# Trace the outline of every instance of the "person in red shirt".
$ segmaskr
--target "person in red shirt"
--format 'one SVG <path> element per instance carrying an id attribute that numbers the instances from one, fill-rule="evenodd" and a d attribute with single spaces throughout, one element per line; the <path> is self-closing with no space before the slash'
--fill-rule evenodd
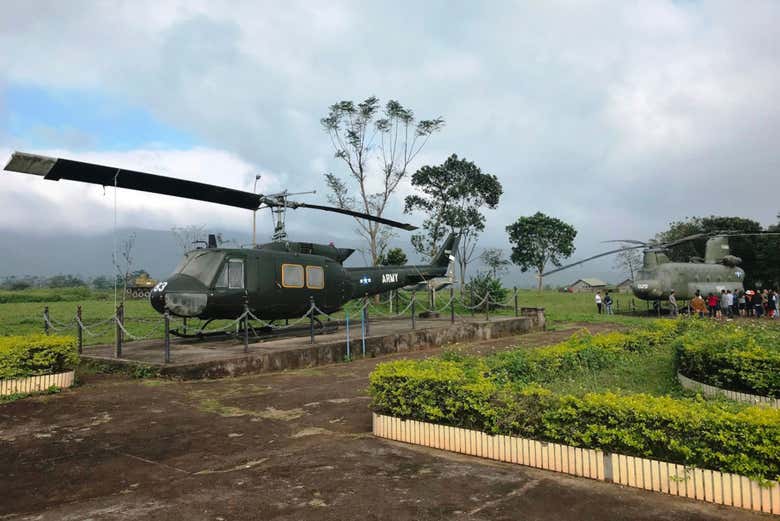
<path id="1" fill-rule="evenodd" d="M 717 318 L 718 302 L 718 297 L 709 292 L 707 303 L 709 310 L 709 314 L 710 318 Z"/>

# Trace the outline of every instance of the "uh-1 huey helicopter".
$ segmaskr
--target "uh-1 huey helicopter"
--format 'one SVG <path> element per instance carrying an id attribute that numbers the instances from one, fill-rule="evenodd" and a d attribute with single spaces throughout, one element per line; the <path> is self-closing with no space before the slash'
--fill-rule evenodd
<path id="1" fill-rule="evenodd" d="M 743 233 L 725 231 L 693 234 L 676 240 L 662 243 L 633 240 L 623 240 L 605 241 L 625 244 L 621 248 L 610 250 L 546 272 L 543 276 L 550 275 L 598 258 L 634 249 L 643 249 L 643 262 L 631 285 L 632 293 L 640 299 L 655 302 L 656 308 L 659 302 L 669 298 L 673 289 L 677 299 L 686 300 L 693 299 L 697 292 L 705 296 L 710 293 L 720 294 L 722 290 L 743 291 L 744 271 L 740 266 L 742 259 L 730 254 L 729 237 L 764 235 L 777 235 L 779 232 L 763 232 Z M 691 241 L 706 238 L 705 258 L 693 257 L 687 262 L 672 262 L 666 253 L 672 247 Z"/>
<path id="2" fill-rule="evenodd" d="M 352 299 L 378 294 L 434 278 L 453 274 L 453 252 L 457 250 L 458 236 L 450 235 L 429 265 L 354 267 L 344 267 L 343 263 L 355 250 L 320 244 L 288 241 L 284 226 L 285 210 L 306 208 L 343 214 L 406 230 L 415 230 L 415 226 L 351 210 L 291 201 L 287 192 L 265 195 L 147 173 L 65 159 L 15 152 L 4 170 L 41 176 L 49 180 L 69 180 L 180 197 L 252 210 L 270 208 L 275 219 L 275 229 L 272 242 L 247 248 L 221 248 L 212 234 L 204 247 L 187 252 L 172 274 L 155 286 L 150 295 L 151 305 L 160 313 L 167 311 L 174 316 L 199 318 L 208 322 L 215 319 L 233 319 L 242 314 L 246 305 L 257 318 L 268 321 L 301 317 L 308 311 L 312 302 L 324 313 L 335 312 Z"/>

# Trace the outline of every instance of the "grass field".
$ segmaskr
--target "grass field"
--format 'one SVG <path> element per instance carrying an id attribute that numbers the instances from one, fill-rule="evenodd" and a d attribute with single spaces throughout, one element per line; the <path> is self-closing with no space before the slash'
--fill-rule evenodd
<path id="1" fill-rule="evenodd" d="M 50 318 L 55 332 L 75 334 L 75 317 L 77 305 L 82 305 L 82 320 L 89 330 L 84 339 L 87 345 L 111 342 L 114 338 L 114 325 L 108 321 L 114 314 L 114 301 L 112 292 L 84 292 L 65 289 L 61 290 L 29 290 L 14 292 L 2 292 L 6 302 L 0 304 L 0 335 L 15 335 L 44 331 L 43 308 L 48 306 Z M 617 322 L 629 324 L 642 320 L 635 317 L 597 315 L 592 294 L 585 293 L 579 294 L 518 290 L 518 307 L 545 307 L 550 326 L 563 322 Z M 152 308 L 147 300 L 127 300 L 125 306 L 126 328 L 132 335 L 140 337 L 163 337 L 162 317 Z M 449 290 L 439 291 L 436 297 L 436 307 L 445 315 L 449 313 Z M 380 304 L 371 303 L 370 316 L 390 315 L 390 308 L 385 298 Z M 352 318 L 358 317 L 359 301 L 353 301 L 346 306 L 345 310 L 333 315 L 334 320 L 343 318 L 346 310 Z M 514 314 L 511 289 L 504 308 L 490 311 L 491 316 Z M 471 316 L 472 312 L 460 302 L 460 297 L 456 294 L 455 312 L 460 316 Z M 426 295 L 418 293 L 416 299 L 416 308 L 418 312 L 423 310 L 427 303 Z M 401 309 L 407 308 L 410 294 L 402 291 L 400 302 Z M 625 310 L 630 295 L 622 295 L 616 298 Z M 230 321 L 209 324 L 209 329 L 227 326 Z M 189 323 L 191 331 L 200 327 L 201 321 L 194 320 Z M 180 326 L 181 320 L 173 320 L 172 327 Z M 484 316 L 484 311 L 476 310 L 476 316 Z"/>

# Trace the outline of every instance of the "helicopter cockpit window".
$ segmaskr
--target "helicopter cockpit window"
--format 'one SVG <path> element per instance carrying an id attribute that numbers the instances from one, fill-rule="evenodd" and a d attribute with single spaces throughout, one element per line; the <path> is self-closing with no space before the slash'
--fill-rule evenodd
<path id="1" fill-rule="evenodd" d="M 318 266 L 306 266 L 307 287 L 311 289 L 324 289 L 324 271 L 322 267 Z"/>
<path id="2" fill-rule="evenodd" d="M 230 259 L 227 264 L 228 282 L 228 289 L 244 289 L 244 264 L 242 259 Z"/>
<path id="3" fill-rule="evenodd" d="M 204 251 L 206 252 L 192 252 L 188 253 L 176 269 L 174 273 L 184 274 L 192 277 L 208 285 L 214 277 L 224 257 L 221 253 Z"/>
<path id="4" fill-rule="evenodd" d="M 303 266 L 292 264 L 282 264 L 282 286 L 288 288 L 300 288 L 304 287 L 304 271 Z"/>

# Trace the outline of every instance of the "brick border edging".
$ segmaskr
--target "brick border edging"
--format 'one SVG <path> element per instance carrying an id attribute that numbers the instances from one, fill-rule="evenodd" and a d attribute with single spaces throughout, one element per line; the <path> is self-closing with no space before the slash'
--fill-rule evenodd
<path id="1" fill-rule="evenodd" d="M 378 437 L 474 456 L 554 471 L 647 490 L 766 513 L 780 514 L 780 483 L 775 482 L 770 486 L 763 486 L 747 477 L 659 461 L 604 452 L 600 450 L 586 449 L 510 436 L 489 434 L 479 431 L 397 418 L 373 413 L 373 434 Z"/>
<path id="2" fill-rule="evenodd" d="M 46 375 L 33 376 L 13 379 L 0 380 L 0 396 L 5 396 L 15 394 L 25 394 L 45 391 L 53 386 L 61 388 L 66 388 L 73 385 L 75 376 L 75 370 L 65 372 Z"/>
<path id="3" fill-rule="evenodd" d="M 677 371 L 677 377 L 680 384 L 684 389 L 700 392 L 705 396 L 710 397 L 724 397 L 736 401 L 757 404 L 767 405 L 773 408 L 780 409 L 780 398 L 775 398 L 733 391 L 706 384 L 692 379 Z"/>

